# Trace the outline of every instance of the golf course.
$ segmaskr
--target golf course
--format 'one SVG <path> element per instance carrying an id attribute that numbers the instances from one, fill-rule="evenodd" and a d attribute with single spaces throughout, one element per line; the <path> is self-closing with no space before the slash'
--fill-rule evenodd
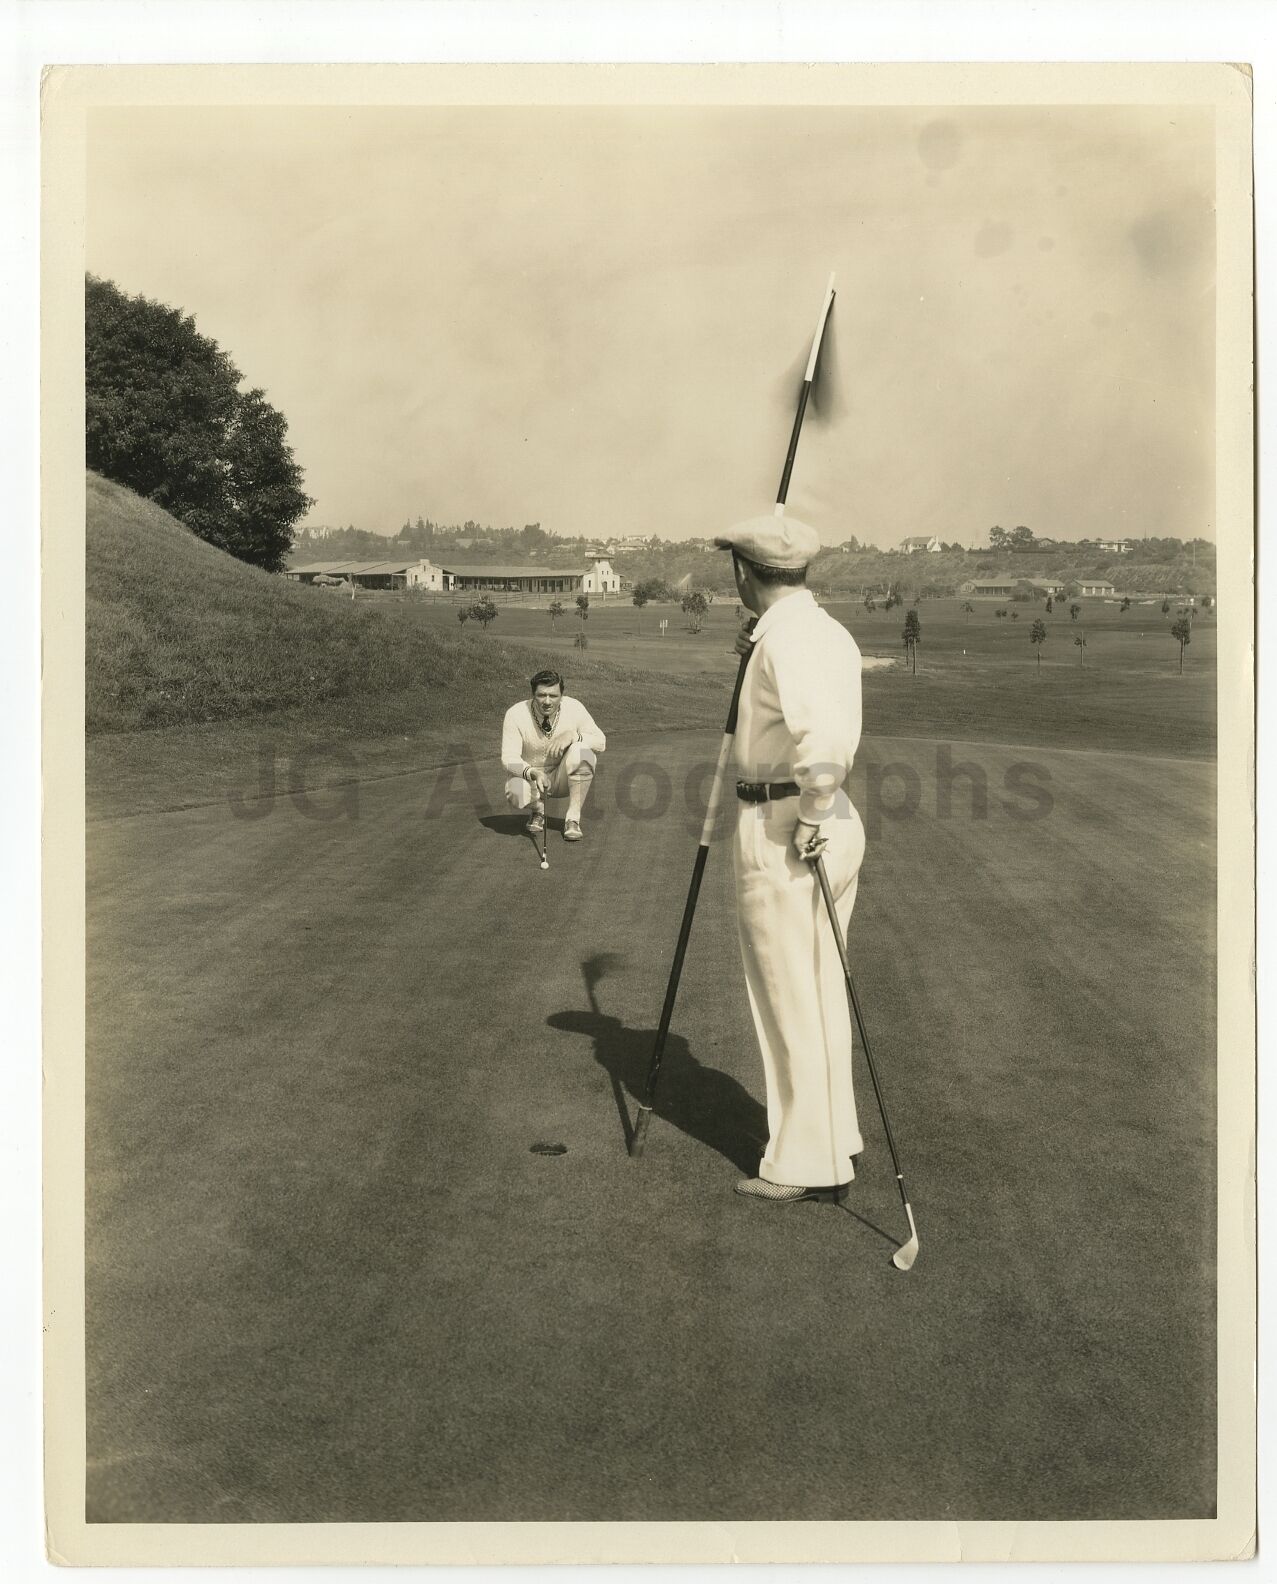
<path id="1" fill-rule="evenodd" d="M 864 736 L 850 788 L 869 835 L 848 949 L 922 1244 L 908 1275 L 890 1257 L 908 1234 L 862 1050 L 856 1049 L 857 1100 L 867 1145 L 846 1204 L 755 1205 L 731 1192 L 756 1166 L 766 1128 L 761 1070 L 740 967 L 728 843 L 712 845 L 644 1156 L 628 1155 L 734 672 L 735 600 L 722 592 L 695 633 L 678 607 L 592 603 L 587 619 L 504 603 L 489 631 L 462 630 L 448 598 L 342 597 L 256 570 L 199 541 L 155 506 L 90 475 L 88 512 L 87 1157 L 88 1521 L 104 1523 L 603 1520 L 1193 1519 L 1215 1512 L 1215 611 L 1197 616 L 1183 657 L 1159 605 L 1031 604 L 923 599 L 915 675 L 900 640 L 905 613 L 827 602 L 864 654 Z M 576 846 L 552 804 L 547 870 L 502 796 L 499 719 L 540 664 L 558 664 L 609 737 Z"/>

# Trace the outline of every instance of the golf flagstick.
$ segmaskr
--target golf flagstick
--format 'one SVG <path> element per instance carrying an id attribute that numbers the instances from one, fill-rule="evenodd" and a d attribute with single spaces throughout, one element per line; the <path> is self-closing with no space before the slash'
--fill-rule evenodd
<path id="1" fill-rule="evenodd" d="M 824 295 L 800 392 L 794 423 L 783 469 L 775 510 L 777 516 L 783 515 L 789 484 L 808 401 L 816 374 L 820 351 L 828 318 L 835 298 L 834 275 L 831 273 Z"/>
<path id="2" fill-rule="evenodd" d="M 822 856 L 818 854 L 813 863 L 825 902 L 841 962 L 852 1007 L 883 1123 L 901 1197 L 910 1228 L 910 1239 L 893 1254 L 893 1264 L 902 1271 L 911 1270 L 919 1250 L 919 1239 L 884 1101 L 873 1059 L 850 967 L 842 932 Z"/>
<path id="3" fill-rule="evenodd" d="M 713 831 L 721 801 L 723 784 L 735 733 L 741 691 L 750 653 L 741 656 L 709 797 L 648 1074 L 644 1101 L 640 1103 L 629 1147 L 631 1158 L 642 1156 L 652 1113 L 664 1051 Z M 799 397 L 775 507 L 777 517 L 783 513 L 803 422 L 816 370 L 819 352 L 834 298 L 834 278 L 831 274 L 825 291 Z"/>

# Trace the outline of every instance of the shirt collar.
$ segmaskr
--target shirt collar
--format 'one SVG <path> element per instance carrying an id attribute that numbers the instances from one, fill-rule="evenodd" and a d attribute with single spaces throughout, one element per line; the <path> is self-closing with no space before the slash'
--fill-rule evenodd
<path id="1" fill-rule="evenodd" d="M 808 611 L 815 606 L 814 597 L 809 589 L 803 588 L 793 594 L 785 596 L 769 607 L 757 621 L 751 636 L 751 641 L 755 643 L 772 627 L 797 615 L 802 611 Z"/>

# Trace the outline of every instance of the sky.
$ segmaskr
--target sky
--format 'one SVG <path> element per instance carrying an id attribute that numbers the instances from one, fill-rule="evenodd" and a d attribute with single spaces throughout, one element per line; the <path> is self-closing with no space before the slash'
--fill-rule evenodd
<path id="1" fill-rule="evenodd" d="M 773 505 L 804 361 L 829 273 L 837 278 L 825 402 L 804 428 L 788 504 L 831 545 L 852 537 L 887 548 L 911 533 L 982 545 L 993 523 L 1059 538 L 1159 535 L 1214 539 L 1214 160 L 1212 111 L 1182 107 L 129 108 L 91 112 L 86 267 L 126 289 L 184 309 L 283 414 L 314 505 L 305 520 L 394 533 L 406 519 L 542 526 L 561 535 L 709 535 Z"/>

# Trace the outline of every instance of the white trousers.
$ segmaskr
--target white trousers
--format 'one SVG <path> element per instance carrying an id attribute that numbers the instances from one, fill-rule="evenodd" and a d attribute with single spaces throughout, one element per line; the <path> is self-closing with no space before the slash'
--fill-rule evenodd
<path id="1" fill-rule="evenodd" d="M 769 1137 L 759 1175 L 776 1184 L 807 1187 L 842 1186 L 855 1176 L 850 1158 L 863 1149 L 852 1085 L 852 1032 L 846 985 L 828 913 L 814 868 L 797 855 L 791 842 L 798 817 L 798 799 L 787 798 L 756 805 L 740 803 L 734 853 L 740 941 L 749 999 L 765 1073 Z M 866 842 L 861 819 L 844 792 L 839 793 L 835 813 L 820 827 L 828 840 L 823 857 L 845 943 Z"/>
<path id="2" fill-rule="evenodd" d="M 552 798 L 568 798 L 571 809 L 579 813 L 593 777 L 598 759 L 593 750 L 579 743 L 573 743 L 549 776 L 549 785 L 546 796 Z M 523 777 L 510 777 L 506 783 L 506 798 L 511 807 L 517 810 L 527 809 L 533 801 L 531 785 Z"/>

